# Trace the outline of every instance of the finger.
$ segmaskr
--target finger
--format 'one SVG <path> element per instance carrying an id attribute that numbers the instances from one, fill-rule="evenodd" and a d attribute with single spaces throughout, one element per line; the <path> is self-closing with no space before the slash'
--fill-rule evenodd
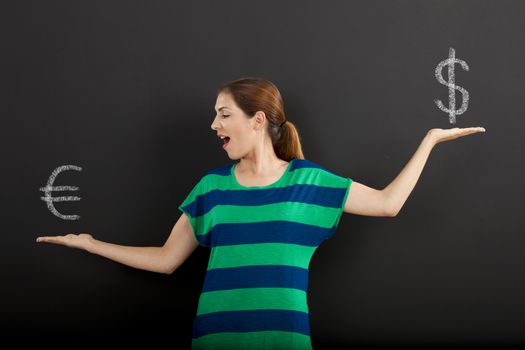
<path id="1" fill-rule="evenodd" d="M 484 128 L 480 127 L 472 127 L 474 128 L 470 128 L 469 132 L 470 134 L 474 133 L 485 132 L 486 130 Z"/>
<path id="2" fill-rule="evenodd" d="M 471 127 L 469 128 L 463 128 L 459 130 L 460 135 L 464 136 L 469 135 L 475 133 L 481 132 L 485 132 L 485 129 L 480 127 Z"/>
<path id="3" fill-rule="evenodd" d="M 43 236 L 37 238 L 37 242 L 56 243 L 62 244 L 64 241 L 62 236 Z"/>
<path id="4" fill-rule="evenodd" d="M 467 128 L 464 128 L 464 130 L 467 130 L 475 132 L 484 132 L 487 130 L 483 127 L 471 127 Z"/>

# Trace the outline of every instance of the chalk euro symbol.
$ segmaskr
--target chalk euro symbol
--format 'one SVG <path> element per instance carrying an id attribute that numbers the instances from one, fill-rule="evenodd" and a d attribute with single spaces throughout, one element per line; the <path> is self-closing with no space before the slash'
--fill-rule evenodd
<path id="1" fill-rule="evenodd" d="M 69 220 L 77 220 L 81 217 L 78 215 L 64 215 L 58 212 L 54 206 L 53 202 L 74 201 L 78 201 L 82 198 L 75 196 L 70 196 L 52 197 L 51 192 L 58 191 L 77 191 L 79 188 L 75 186 L 53 186 L 56 178 L 60 173 L 64 171 L 71 170 L 81 171 L 83 169 L 77 166 L 71 165 L 64 165 L 56 168 L 52 173 L 49 178 L 45 187 L 41 187 L 40 190 L 44 192 L 45 196 L 40 198 L 47 203 L 47 208 L 56 216 L 62 219 Z"/>

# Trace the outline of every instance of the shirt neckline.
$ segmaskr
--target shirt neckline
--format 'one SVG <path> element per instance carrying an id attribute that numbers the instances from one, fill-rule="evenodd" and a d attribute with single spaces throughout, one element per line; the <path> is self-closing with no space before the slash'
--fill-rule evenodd
<path id="1" fill-rule="evenodd" d="M 276 181 L 270 184 L 262 186 L 245 186 L 240 184 L 237 180 L 234 173 L 234 169 L 238 162 L 232 164 L 230 171 L 231 177 L 235 186 L 240 188 L 243 189 L 262 189 L 271 188 L 276 186 L 282 182 L 283 182 L 289 173 L 290 170 L 294 159 L 291 159 L 285 171 L 281 177 Z"/>

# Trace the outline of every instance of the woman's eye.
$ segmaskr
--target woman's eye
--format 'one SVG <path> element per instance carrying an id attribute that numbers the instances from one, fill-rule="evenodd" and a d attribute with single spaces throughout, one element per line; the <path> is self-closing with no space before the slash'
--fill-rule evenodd
<path id="1" fill-rule="evenodd" d="M 228 117 L 230 115 L 223 115 L 223 117 Z"/>

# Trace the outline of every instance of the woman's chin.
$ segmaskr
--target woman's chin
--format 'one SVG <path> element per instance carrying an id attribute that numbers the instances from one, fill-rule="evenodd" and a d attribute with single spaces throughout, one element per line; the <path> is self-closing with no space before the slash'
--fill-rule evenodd
<path id="1" fill-rule="evenodd" d="M 234 160 L 235 161 L 240 160 L 241 157 L 238 156 L 230 153 L 228 151 L 227 153 L 228 157 L 230 160 Z"/>

